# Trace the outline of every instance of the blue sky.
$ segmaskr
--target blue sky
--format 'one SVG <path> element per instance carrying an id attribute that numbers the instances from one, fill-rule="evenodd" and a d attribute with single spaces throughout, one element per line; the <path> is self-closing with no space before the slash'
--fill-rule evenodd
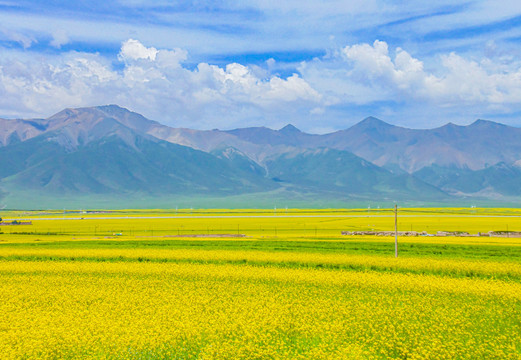
<path id="1" fill-rule="evenodd" d="M 47 117 L 64 108 L 116 103 L 167 125 L 207 129 L 252 126 L 283 127 L 287 122 L 309 132 L 324 132 L 348 127 L 369 115 L 391 123 L 414 128 L 431 128 L 450 122 L 465 125 L 481 117 L 521 127 L 521 3 L 514 1 L 339 1 L 196 1 L 48 1 L 0 0 L 0 117 Z"/>

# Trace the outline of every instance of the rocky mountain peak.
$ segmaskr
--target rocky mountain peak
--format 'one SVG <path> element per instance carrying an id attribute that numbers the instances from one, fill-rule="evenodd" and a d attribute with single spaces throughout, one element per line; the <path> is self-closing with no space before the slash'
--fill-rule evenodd
<path id="1" fill-rule="evenodd" d="M 292 124 L 288 124 L 279 130 L 279 132 L 288 134 L 293 133 L 301 133 L 301 131 L 293 125 Z"/>

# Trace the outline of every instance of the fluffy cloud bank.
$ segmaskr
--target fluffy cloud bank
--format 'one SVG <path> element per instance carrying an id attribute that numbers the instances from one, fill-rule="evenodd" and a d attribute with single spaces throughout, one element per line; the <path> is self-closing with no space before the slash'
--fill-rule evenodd
<path id="1" fill-rule="evenodd" d="M 373 44 L 358 44 L 342 48 L 333 58 L 316 60 L 310 63 L 302 64 L 300 70 L 303 77 L 313 86 L 323 92 L 329 92 L 331 103 L 351 102 L 358 104 L 366 104 L 380 101 L 429 103 L 443 107 L 480 106 L 491 108 L 517 106 L 521 98 L 521 63 L 510 58 L 498 59 L 483 58 L 480 62 L 466 59 L 454 53 L 440 55 L 434 69 L 427 71 L 422 61 L 413 57 L 405 50 L 397 48 L 392 55 L 386 42 L 376 40 Z"/>
<path id="2" fill-rule="evenodd" d="M 309 112 L 321 99 L 321 95 L 297 74 L 284 78 L 267 74 L 262 78 L 250 67 L 235 63 L 228 64 L 224 68 L 200 62 L 194 69 L 184 68 L 183 63 L 187 58 L 187 52 L 181 49 L 163 50 L 145 46 L 137 40 L 129 39 L 123 43 L 118 58 L 123 65 L 122 69 L 116 70 L 108 60 L 97 54 L 69 53 L 58 58 L 39 61 L 3 60 L 0 65 L 0 107 L 4 113 L 49 114 L 64 107 L 86 106 L 112 103 L 116 103 L 173 125 L 193 126 L 202 125 L 209 126 L 219 118 L 221 126 L 232 125 L 240 120 L 265 114 L 282 114 L 290 108 L 297 108 Z"/>
<path id="3" fill-rule="evenodd" d="M 400 47 L 390 51 L 388 44 L 382 41 L 346 46 L 329 55 L 299 64 L 293 75 L 282 77 L 269 72 L 277 66 L 271 59 L 264 68 L 233 63 L 221 67 L 205 63 L 186 66 L 188 54 L 184 49 L 158 49 L 146 46 L 137 40 L 130 39 L 122 43 L 116 66 L 102 55 L 72 52 L 53 57 L 33 59 L 24 54 L 0 60 L 0 111 L 5 114 L 33 115 L 40 116 L 49 115 L 64 108 L 115 103 L 174 126 L 187 126 L 205 128 L 256 125 L 278 126 L 292 121 L 305 129 L 324 127 L 342 127 L 340 121 L 359 107 L 372 110 L 361 115 L 386 116 L 379 104 L 384 103 L 397 114 L 413 107 L 421 108 L 422 112 L 450 109 L 469 120 L 488 112 L 514 113 L 521 110 L 521 63 L 513 58 L 483 58 L 478 60 L 468 59 L 454 53 L 440 55 L 427 65 Z M 463 112 L 473 110 L 470 115 Z"/>

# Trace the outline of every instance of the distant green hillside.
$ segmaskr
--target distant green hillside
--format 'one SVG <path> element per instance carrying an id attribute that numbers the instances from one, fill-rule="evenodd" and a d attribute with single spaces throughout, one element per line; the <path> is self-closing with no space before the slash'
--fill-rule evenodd
<path id="1" fill-rule="evenodd" d="M 504 196 L 519 196 L 521 193 L 521 168 L 514 166 L 510 166 L 504 163 L 500 163 L 481 170 L 474 171 L 467 168 L 445 167 L 434 165 L 424 168 L 414 173 L 415 176 L 424 181 L 451 192 L 459 192 L 467 194 L 477 193 L 481 191 L 487 191 L 489 194 L 494 193 Z"/>
<path id="2" fill-rule="evenodd" d="M 113 135 L 96 140 L 78 148 L 70 149 L 54 140 L 57 134 L 49 133 L 24 142 L 0 148 L 0 175 L 2 188 L 9 190 L 31 190 L 61 195 L 98 194 L 127 194 L 137 192 L 147 194 L 195 194 L 200 193 L 233 194 L 256 191 L 265 191 L 275 188 L 276 184 L 259 175 L 257 168 L 239 167 L 231 160 L 224 157 L 220 158 L 201 151 L 155 139 L 133 134 L 131 141 Z"/>
<path id="3" fill-rule="evenodd" d="M 449 196 L 435 187 L 407 174 L 396 175 L 385 169 L 379 167 L 349 152 L 324 148 L 311 150 L 293 151 L 268 159 L 266 163 L 270 177 L 279 182 L 296 186 L 301 186 L 314 191 L 320 190 L 325 192 L 363 195 L 368 196 L 373 196 L 385 199 L 405 200 L 418 199 L 447 199 Z"/>

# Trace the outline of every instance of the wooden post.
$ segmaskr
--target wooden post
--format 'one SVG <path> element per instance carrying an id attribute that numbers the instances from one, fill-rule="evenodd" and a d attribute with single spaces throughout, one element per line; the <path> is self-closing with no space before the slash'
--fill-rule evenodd
<path id="1" fill-rule="evenodd" d="M 398 255 L 398 238 L 397 221 L 397 206 L 395 203 L 394 213 L 395 211 L 395 256 L 397 259 Z"/>

